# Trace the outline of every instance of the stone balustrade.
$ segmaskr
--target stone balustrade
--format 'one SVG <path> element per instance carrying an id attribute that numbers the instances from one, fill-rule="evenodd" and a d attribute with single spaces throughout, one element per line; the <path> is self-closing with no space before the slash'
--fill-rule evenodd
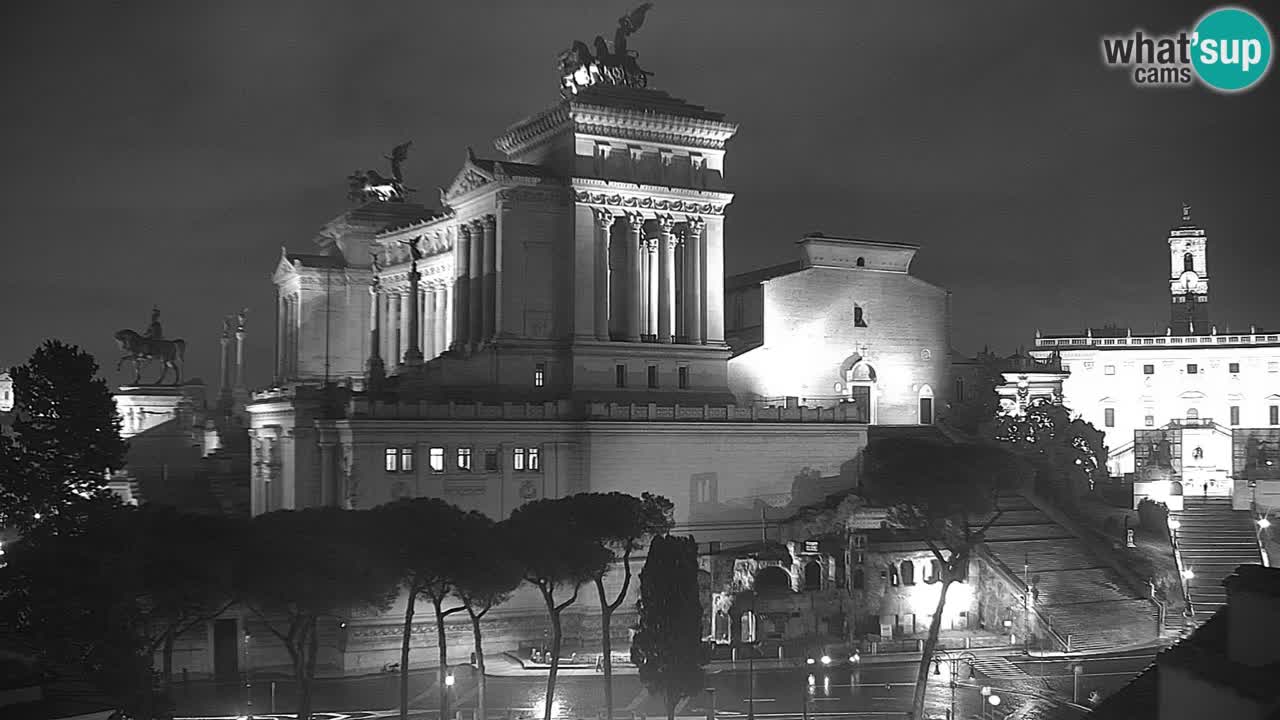
<path id="1" fill-rule="evenodd" d="M 1249 333 L 1243 334 L 1220 334 L 1216 333 L 1208 335 L 1174 336 L 1170 335 L 1111 337 L 1041 337 L 1036 339 L 1036 347 L 1127 346 L 1195 346 L 1249 344 L 1258 345 L 1280 343 L 1280 334 Z"/>
<path id="2" fill-rule="evenodd" d="M 347 416 L 354 419 L 363 418 L 432 420 L 517 420 L 659 422 L 700 422 L 837 423 L 866 424 L 850 406 L 820 407 L 795 407 L 752 405 L 687 405 L 632 404 L 591 402 L 579 404 L 566 400 L 541 403 L 508 403 L 498 404 L 451 402 L 384 402 L 356 396 L 350 400 Z"/>

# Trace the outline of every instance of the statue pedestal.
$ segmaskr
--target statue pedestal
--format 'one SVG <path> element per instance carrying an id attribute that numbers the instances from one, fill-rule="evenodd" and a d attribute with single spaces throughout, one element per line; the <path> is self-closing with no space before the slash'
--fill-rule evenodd
<path id="1" fill-rule="evenodd" d="M 173 421 L 180 421 L 173 426 L 173 432 L 188 432 L 197 422 L 197 415 L 202 415 L 205 408 L 205 386 L 201 384 L 181 385 L 135 385 L 121 386 L 113 395 L 118 413 L 122 419 L 122 435 L 125 439 Z"/>

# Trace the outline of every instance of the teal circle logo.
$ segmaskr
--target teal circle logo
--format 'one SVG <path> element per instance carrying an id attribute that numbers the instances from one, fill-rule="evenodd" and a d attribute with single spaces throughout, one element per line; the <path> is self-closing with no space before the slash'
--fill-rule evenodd
<path id="1" fill-rule="evenodd" d="M 1195 27 L 1192 43 L 1192 63 L 1200 79 L 1211 88 L 1223 92 L 1239 92 L 1252 87 L 1266 75 L 1272 59 L 1272 40 L 1268 29 L 1261 19 L 1249 11 L 1234 7 L 1216 9 L 1204 16 Z"/>

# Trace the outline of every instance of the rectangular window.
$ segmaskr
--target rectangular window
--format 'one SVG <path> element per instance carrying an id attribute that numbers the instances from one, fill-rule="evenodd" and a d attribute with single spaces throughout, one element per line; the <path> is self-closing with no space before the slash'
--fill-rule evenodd
<path id="1" fill-rule="evenodd" d="M 394 448 L 387 448 L 385 451 L 385 455 L 384 470 L 387 472 L 396 472 L 398 469 L 398 451 Z"/>
<path id="2" fill-rule="evenodd" d="M 616 387 L 621 388 L 626 388 L 626 366 L 622 364 L 617 364 L 615 367 L 615 377 Z"/>
<path id="3" fill-rule="evenodd" d="M 816 541 L 810 541 L 806 540 L 804 543 L 804 553 L 819 553 L 819 543 Z"/>
<path id="4" fill-rule="evenodd" d="M 525 448 L 514 448 L 513 453 L 513 458 L 512 467 L 514 471 L 524 471 L 526 457 L 525 452 Z"/>
<path id="5" fill-rule="evenodd" d="M 544 387 L 545 381 L 545 363 L 536 363 L 534 371 L 534 387 Z"/>
<path id="6" fill-rule="evenodd" d="M 1143 367 L 1143 373 L 1146 375 L 1151 375 L 1155 373 L 1155 368 L 1153 364 L 1144 364 Z"/>
<path id="7" fill-rule="evenodd" d="M 529 471 L 534 472 L 538 472 L 541 470 L 540 463 L 540 448 L 535 447 L 527 448 L 527 466 Z"/>
<path id="8" fill-rule="evenodd" d="M 1104 368 L 1104 375 L 1115 375 L 1115 365 L 1106 365 Z"/>
<path id="9" fill-rule="evenodd" d="M 1240 367 L 1239 363 L 1234 362 L 1229 364 L 1229 372 L 1234 374 L 1240 372 Z"/>
<path id="10" fill-rule="evenodd" d="M 432 447 L 429 451 L 429 465 L 431 472 L 438 473 L 444 472 L 445 468 L 445 449 L 442 447 Z"/>
<path id="11" fill-rule="evenodd" d="M 658 388 L 658 367 L 654 365 L 649 365 L 647 368 L 647 378 L 648 388 L 653 389 Z"/>
<path id="12" fill-rule="evenodd" d="M 956 402 L 964 402 L 964 383 L 963 378 L 956 378 L 954 382 L 954 398 Z"/>
<path id="13" fill-rule="evenodd" d="M 1107 427 L 1115 427 L 1115 412 L 1114 408 L 1104 408 L 1104 425 Z"/>
<path id="14" fill-rule="evenodd" d="M 1272 405 L 1269 408 L 1269 424 L 1273 426 L 1280 425 L 1280 406 Z"/>
<path id="15" fill-rule="evenodd" d="M 1147 427 L 1153 427 L 1155 424 L 1153 415 L 1146 415 L 1144 418 L 1144 425 Z"/>
<path id="16" fill-rule="evenodd" d="M 472 448 L 459 447 L 457 451 L 456 462 L 458 470 L 469 471 L 472 469 Z"/>
<path id="17" fill-rule="evenodd" d="M 486 472 L 495 472 L 499 469 L 498 456 L 498 452 L 495 450 L 489 450 L 484 453 L 485 469 Z"/>
<path id="18" fill-rule="evenodd" d="M 679 389 L 688 389 L 689 385 L 689 368 L 685 366 L 678 367 L 678 385 Z"/>
<path id="19" fill-rule="evenodd" d="M 1231 426 L 1236 426 L 1240 424 L 1240 410 L 1239 406 L 1230 406 L 1229 411 L 1229 420 Z"/>
<path id="20" fill-rule="evenodd" d="M 1198 365 L 1194 363 L 1189 363 L 1186 367 L 1187 374 L 1197 374 L 1198 370 Z"/>
<path id="21" fill-rule="evenodd" d="M 402 472 L 411 472 L 413 469 L 413 448 L 401 448 L 399 458 L 399 470 Z"/>

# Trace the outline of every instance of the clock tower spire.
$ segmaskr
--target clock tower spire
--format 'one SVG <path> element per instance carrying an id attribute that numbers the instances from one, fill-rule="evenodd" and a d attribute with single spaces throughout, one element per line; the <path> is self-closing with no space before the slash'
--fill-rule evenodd
<path id="1" fill-rule="evenodd" d="M 1191 222 L 1191 206 L 1184 203 L 1182 207 L 1182 223 L 1171 230 L 1168 239 L 1170 253 L 1171 331 L 1175 334 L 1196 334 L 1209 332 L 1209 290 L 1206 249 L 1207 238 L 1204 230 Z"/>

